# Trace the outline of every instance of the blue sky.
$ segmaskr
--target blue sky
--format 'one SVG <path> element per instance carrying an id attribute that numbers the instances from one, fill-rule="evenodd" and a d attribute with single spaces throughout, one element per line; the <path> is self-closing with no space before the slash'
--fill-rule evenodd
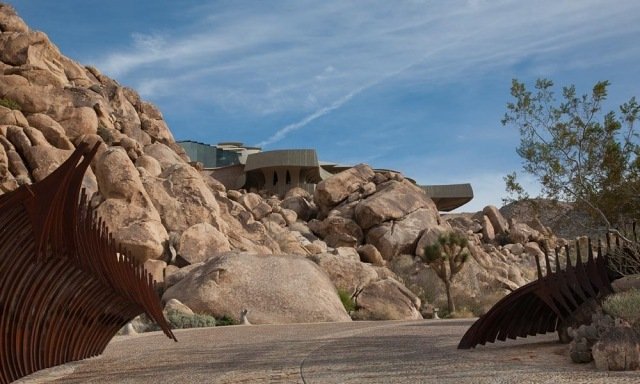
<path id="1" fill-rule="evenodd" d="M 377 168 L 397 169 L 423 184 L 471 182 L 477 197 L 462 210 L 475 211 L 490 203 L 499 206 L 504 193 L 503 175 L 522 167 L 515 150 L 519 139 L 516 129 L 501 126 L 512 77 L 532 85 L 537 77 L 547 77 L 559 85 L 576 84 L 579 93 L 588 92 L 597 80 L 611 80 L 608 109 L 613 109 L 634 95 L 640 96 L 640 0 L 542 0 L 525 2 L 520 0 L 276 1 L 183 1 L 9 0 L 30 27 L 44 31 L 64 54 L 83 64 L 93 65 L 120 83 L 135 88 L 147 99 L 160 107 L 176 139 L 191 139 L 204 142 L 239 141 L 266 149 L 315 148 L 322 160 L 351 164 L 366 162 Z M 538 187 L 527 177 L 524 184 L 534 191 Z"/>

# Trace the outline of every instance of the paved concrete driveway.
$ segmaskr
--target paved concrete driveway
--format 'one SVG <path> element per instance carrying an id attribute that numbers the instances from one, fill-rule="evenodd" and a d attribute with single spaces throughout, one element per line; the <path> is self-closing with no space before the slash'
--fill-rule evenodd
<path id="1" fill-rule="evenodd" d="M 462 351 L 456 349 L 459 339 L 472 322 L 468 320 L 427 320 L 407 322 L 366 322 L 222 327 L 177 331 L 178 344 L 157 333 L 115 338 L 102 356 L 37 373 L 22 383 L 312 383 L 580 383 L 640 383 L 640 373 L 605 373 L 595 371 L 593 365 L 578 365 L 570 363 L 567 356 L 567 345 L 556 344 L 554 335 L 541 336 Z"/>

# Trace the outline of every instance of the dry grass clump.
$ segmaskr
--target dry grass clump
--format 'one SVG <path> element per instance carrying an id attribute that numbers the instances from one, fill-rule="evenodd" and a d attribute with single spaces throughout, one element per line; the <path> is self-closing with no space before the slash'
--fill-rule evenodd
<path id="1" fill-rule="evenodd" d="M 0 98 L 0 106 L 2 106 L 8 108 L 12 110 L 20 110 L 21 108 L 19 104 L 15 101 L 11 99 L 5 98 Z"/>
<path id="2" fill-rule="evenodd" d="M 614 317 L 624 319 L 630 323 L 634 323 L 640 320 L 640 291 L 635 289 L 614 294 L 607 297 L 602 305 L 604 311 Z"/>

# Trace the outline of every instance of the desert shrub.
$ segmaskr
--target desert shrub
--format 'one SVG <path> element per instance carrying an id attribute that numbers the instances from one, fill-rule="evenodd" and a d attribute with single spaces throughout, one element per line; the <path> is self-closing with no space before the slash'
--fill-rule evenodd
<path id="1" fill-rule="evenodd" d="M 14 110 L 21 110 L 21 106 L 15 101 L 11 99 L 5 98 L 0 98 L 0 106 L 1 106 Z"/>
<path id="2" fill-rule="evenodd" d="M 216 319 L 211 316 L 203 314 L 197 314 L 189 315 L 176 311 L 169 310 L 166 315 L 167 319 L 170 324 L 172 329 L 194 328 L 205 327 L 212 327 L 216 325 Z"/>
<path id="3" fill-rule="evenodd" d="M 633 289 L 628 291 L 614 294 L 607 297 L 602 305 L 604 311 L 614 317 L 623 319 L 631 323 L 637 322 L 640 318 L 640 291 Z"/>
<path id="4" fill-rule="evenodd" d="M 350 313 L 356 309 L 356 305 L 350 293 L 345 290 L 341 289 L 338 289 L 338 294 L 341 301 L 347 313 Z"/>
<path id="5" fill-rule="evenodd" d="M 225 315 L 221 318 L 216 320 L 216 325 L 219 326 L 224 326 L 235 325 L 237 324 L 235 320 L 232 318 L 226 315 Z"/>

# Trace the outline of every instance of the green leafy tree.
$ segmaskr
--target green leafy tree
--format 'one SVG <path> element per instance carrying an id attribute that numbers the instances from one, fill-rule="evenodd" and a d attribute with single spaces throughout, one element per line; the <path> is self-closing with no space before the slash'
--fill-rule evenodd
<path id="1" fill-rule="evenodd" d="M 467 247 L 468 241 L 464 234 L 457 232 L 450 232 L 445 234 L 440 235 L 435 243 L 424 248 L 423 261 L 429 265 L 443 282 L 446 290 L 448 310 L 451 313 L 455 312 L 455 304 L 451 292 L 451 284 L 454 277 L 462 268 L 469 256 Z"/>
<path id="2" fill-rule="evenodd" d="M 602 112 L 602 105 L 607 97 L 608 80 L 595 83 L 591 93 L 578 96 L 574 86 L 562 87 L 562 98 L 558 102 L 553 91 L 553 82 L 546 79 L 537 80 L 534 92 L 528 91 L 524 84 L 514 79 L 512 83 L 511 91 L 514 101 L 507 103 L 507 111 L 502 121 L 503 125 L 517 127 L 520 133 L 520 144 L 516 151 L 524 161 L 523 165 L 524 171 L 534 176 L 541 185 L 543 197 L 575 203 L 591 213 L 596 223 L 615 233 L 614 226 L 628 219 L 640 217 L 640 162 L 637 131 L 633 128 L 640 112 L 640 107 L 634 98 L 621 105 L 618 112 Z M 516 177 L 516 173 L 505 176 L 507 189 L 516 199 L 528 197 Z"/>

